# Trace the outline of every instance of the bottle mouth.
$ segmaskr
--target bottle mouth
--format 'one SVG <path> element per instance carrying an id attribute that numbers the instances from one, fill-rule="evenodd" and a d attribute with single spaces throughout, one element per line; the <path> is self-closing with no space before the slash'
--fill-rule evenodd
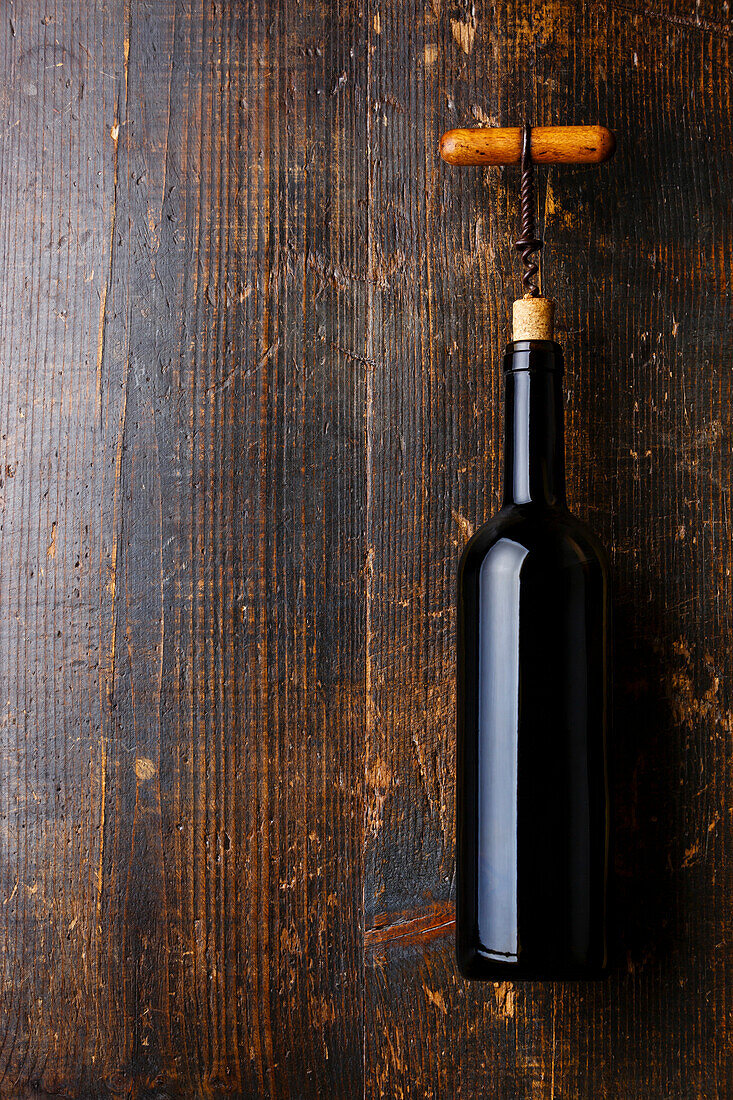
<path id="1" fill-rule="evenodd" d="M 520 340 L 510 342 L 506 348 L 503 363 L 504 373 L 515 373 L 523 371 L 540 371 L 560 373 L 564 373 L 564 360 L 561 346 L 552 340 Z"/>

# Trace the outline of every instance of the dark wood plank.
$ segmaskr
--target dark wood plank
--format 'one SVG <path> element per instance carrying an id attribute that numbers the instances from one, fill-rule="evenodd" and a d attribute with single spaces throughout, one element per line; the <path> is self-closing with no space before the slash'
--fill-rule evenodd
<path id="1" fill-rule="evenodd" d="M 4 512 L 2 532 L 3 700 L 3 1010 L 0 1073 L 5 1096 L 28 1089 L 73 1096 L 351 1096 L 362 1076 L 362 864 L 365 589 L 363 579 L 366 223 L 358 118 L 365 115 L 365 75 L 356 10 L 325 11 L 319 4 L 151 3 L 28 5 L 2 16 L 4 142 L 1 185 L 6 289 L 2 321 Z"/>
<path id="2" fill-rule="evenodd" d="M 3 986 L 0 1067 L 4 1095 L 18 1095 L 24 1085 L 63 1090 L 72 1088 L 82 1065 L 98 1055 L 106 969 L 99 923 L 104 892 L 102 853 L 104 788 L 109 716 L 107 682 L 113 635 L 114 485 L 119 457 L 116 444 L 122 399 L 120 372 L 109 367 L 102 376 L 103 296 L 108 286 L 115 213 L 117 150 L 112 133 L 124 73 L 121 11 L 94 9 L 72 2 L 58 19 L 52 5 L 6 5 L 0 15 L 2 150 L 0 205 L 2 231 L 3 297 L 0 325 L 2 514 L 0 536 L 0 677 L 2 698 L 0 914 Z"/>
<path id="3" fill-rule="evenodd" d="M 367 746 L 366 923 L 366 1090 L 368 1096 L 725 1097 L 733 1087 L 729 1049 L 730 996 L 724 974 L 730 959 L 730 669 L 731 549 L 729 525 L 731 418 L 729 317 L 731 226 L 726 189 L 733 137 L 727 103 L 731 17 L 721 6 L 595 7 L 549 0 L 532 8 L 513 3 L 446 10 L 441 5 L 385 4 L 373 16 L 372 223 L 372 267 L 382 278 L 372 311 L 374 374 L 370 460 L 370 723 Z M 455 569 L 465 537 L 497 508 L 501 423 L 500 357 L 518 281 L 510 247 L 516 224 L 516 172 L 448 169 L 435 160 L 440 131 L 478 119 L 508 126 L 522 120 L 525 104 L 539 123 L 598 121 L 619 129 L 618 157 L 604 169 L 554 169 L 539 175 L 548 292 L 558 299 L 561 334 L 568 358 L 568 474 L 571 499 L 613 552 L 616 584 L 618 673 L 616 730 L 613 748 L 619 955 L 616 973 L 601 985 L 467 985 L 457 976 L 452 956 L 454 707 L 453 622 Z"/>

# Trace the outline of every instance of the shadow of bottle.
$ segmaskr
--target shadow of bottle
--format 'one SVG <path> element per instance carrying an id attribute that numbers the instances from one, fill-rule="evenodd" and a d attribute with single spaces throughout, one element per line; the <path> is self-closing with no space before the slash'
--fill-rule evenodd
<path id="1" fill-rule="evenodd" d="M 615 570 L 614 631 L 614 700 L 609 752 L 612 828 L 612 868 L 610 901 L 611 963 L 633 972 L 664 957 L 670 949 L 678 917 L 671 849 L 670 824 L 674 818 L 674 783 L 678 781 L 681 746 L 669 698 L 663 646 L 652 637 L 639 632 L 638 583 L 633 585 Z M 647 621 L 653 622 L 657 616 L 649 614 Z"/>

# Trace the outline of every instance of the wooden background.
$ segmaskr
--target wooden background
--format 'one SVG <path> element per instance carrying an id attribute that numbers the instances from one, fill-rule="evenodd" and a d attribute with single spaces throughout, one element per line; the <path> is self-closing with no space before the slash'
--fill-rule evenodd
<path id="1" fill-rule="evenodd" d="M 731 1096 L 731 286 L 732 241 L 731 13 L 725 0 L 631 0 L 627 2 L 376 0 L 5 0 L 0 3 L 0 1095 L 15 1098 L 315 1098 L 721 1100 Z M 608 167 L 540 172 L 546 290 L 557 298 L 566 358 L 570 499 L 610 548 L 615 569 L 618 667 L 613 753 L 618 921 L 617 969 L 605 984 L 466 985 L 453 963 L 454 577 L 462 543 L 498 504 L 501 427 L 500 359 L 517 284 L 517 172 L 447 169 L 435 155 L 441 130 L 473 121 L 518 124 L 528 109 L 536 123 L 602 121 L 619 132 L 618 154 Z"/>

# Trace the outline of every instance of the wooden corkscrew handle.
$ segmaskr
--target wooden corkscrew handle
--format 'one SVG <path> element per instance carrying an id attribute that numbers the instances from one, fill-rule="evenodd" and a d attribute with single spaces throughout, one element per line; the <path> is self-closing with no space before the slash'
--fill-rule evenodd
<path id="1" fill-rule="evenodd" d="M 602 164 L 613 155 L 616 145 L 615 136 L 608 128 L 599 125 L 561 126 L 531 127 L 531 162 L 541 164 Z M 440 154 L 447 163 L 459 166 L 504 165 L 521 163 L 523 132 L 521 127 L 456 129 L 443 133 L 440 144 Z"/>

